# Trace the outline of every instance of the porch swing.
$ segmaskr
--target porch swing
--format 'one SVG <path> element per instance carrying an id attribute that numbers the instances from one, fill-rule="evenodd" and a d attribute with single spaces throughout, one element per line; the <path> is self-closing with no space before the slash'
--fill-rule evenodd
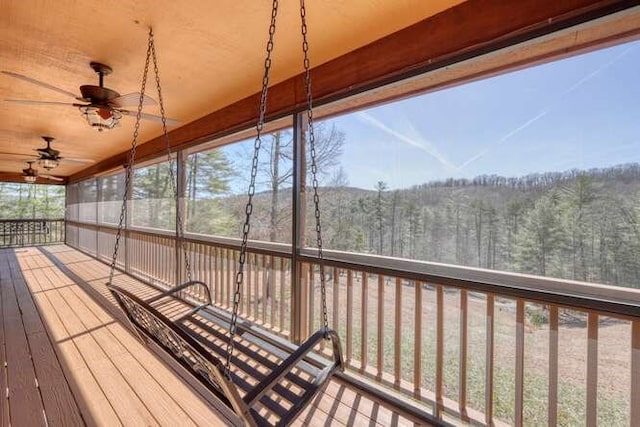
<path id="1" fill-rule="evenodd" d="M 147 75 L 151 57 L 153 62 L 169 165 L 170 180 L 177 202 L 179 195 L 176 186 L 162 97 L 152 30 L 150 28 L 147 54 L 131 149 L 125 175 L 125 189 L 110 271 L 108 288 L 143 341 L 155 343 L 184 368 L 246 425 L 289 425 L 311 401 L 316 394 L 324 389 L 335 372 L 344 369 L 340 340 L 336 332 L 329 328 L 327 312 L 326 290 L 319 203 L 310 70 L 304 0 L 300 0 L 300 10 L 304 59 L 304 70 L 307 104 L 308 136 L 313 184 L 323 326 L 298 346 L 273 339 L 273 335 L 245 321 L 239 322 L 238 315 L 248 247 L 248 240 L 262 134 L 265 118 L 271 60 L 279 0 L 273 0 L 265 62 L 249 189 L 231 315 L 212 306 L 210 288 L 205 283 L 192 279 L 187 247 L 184 243 L 184 227 L 178 208 L 176 218 L 177 239 L 182 251 L 187 281 L 145 300 L 113 283 L 122 229 L 127 210 L 127 199 L 130 188 Z M 177 318 L 170 319 L 162 313 L 161 304 L 171 299 L 190 308 Z M 331 363 L 311 353 L 324 340 L 332 358 Z M 205 295 L 200 301 L 198 295 Z"/>

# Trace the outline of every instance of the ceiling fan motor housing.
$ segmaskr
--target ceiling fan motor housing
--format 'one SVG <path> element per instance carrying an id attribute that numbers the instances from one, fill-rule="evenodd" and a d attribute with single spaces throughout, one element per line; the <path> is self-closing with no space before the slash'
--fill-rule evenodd
<path id="1" fill-rule="evenodd" d="M 99 86 L 89 85 L 81 85 L 80 90 L 82 95 L 82 99 L 88 102 L 99 104 L 102 104 L 112 99 L 119 97 L 120 95 L 119 93 L 111 89 Z"/>

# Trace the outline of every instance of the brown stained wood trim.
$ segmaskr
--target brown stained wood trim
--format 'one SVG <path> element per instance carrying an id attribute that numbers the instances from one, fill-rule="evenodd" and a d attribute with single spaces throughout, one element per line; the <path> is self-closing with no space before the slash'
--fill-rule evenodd
<path id="1" fill-rule="evenodd" d="M 406 78 L 414 76 L 593 19 L 638 5 L 638 0 L 521 0 L 517 1 L 491 0 L 469 0 L 458 5 L 312 69 L 315 105 L 325 104 Z M 232 134 L 249 127 L 255 122 L 256 110 L 260 94 L 255 94 L 207 115 L 170 132 L 171 146 L 175 149 L 188 147 L 204 141 Z M 306 101 L 303 86 L 303 73 L 270 87 L 267 109 L 267 121 L 275 120 L 300 110 Z M 118 168 L 127 163 L 128 152 L 123 152 L 72 175 L 68 181 L 74 182 Z M 138 160 L 150 159 L 163 151 L 166 143 L 161 136 L 139 145 L 137 155 Z"/>

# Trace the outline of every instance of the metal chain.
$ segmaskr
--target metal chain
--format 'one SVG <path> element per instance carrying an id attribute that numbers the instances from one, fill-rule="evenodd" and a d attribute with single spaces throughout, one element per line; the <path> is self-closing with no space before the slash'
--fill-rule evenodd
<path id="1" fill-rule="evenodd" d="M 179 197 L 174 168 L 175 163 L 172 155 L 170 141 L 167 129 L 165 112 L 161 88 L 158 65 L 152 29 L 150 27 L 149 34 L 151 52 L 154 68 L 155 77 L 162 123 L 163 132 L 169 167 L 170 182 L 172 191 L 176 201 L 176 227 L 178 243 L 181 246 L 185 264 L 186 276 L 187 281 L 191 281 L 192 277 L 190 261 L 187 248 L 184 239 L 184 228 L 182 218 L 180 214 L 179 203 Z"/>
<path id="2" fill-rule="evenodd" d="M 325 267 L 324 263 L 322 233 L 320 213 L 320 200 L 318 192 L 317 166 L 313 114 L 313 103 L 310 70 L 309 47 L 307 37 L 306 10 L 304 0 L 300 0 L 301 29 L 302 33 L 303 41 L 302 45 L 304 57 L 304 79 L 306 91 L 307 105 L 307 123 L 308 139 L 310 150 L 313 194 L 315 213 L 316 227 L 315 225 L 317 243 L 320 277 L 323 324 L 326 332 L 329 329 L 327 308 Z"/>
<path id="3" fill-rule="evenodd" d="M 110 270 L 108 284 L 112 284 L 115 271 L 121 236 L 123 227 L 127 213 L 127 201 L 131 185 L 132 173 L 137 147 L 137 141 L 139 133 L 140 123 L 146 86 L 150 58 L 153 46 L 153 41 L 150 29 L 150 36 L 148 42 L 147 51 L 141 87 L 139 102 L 137 110 L 136 117 L 131 147 L 125 173 L 125 185 L 118 227 L 115 239 L 114 250 L 110 266 Z"/>
<path id="4" fill-rule="evenodd" d="M 226 352 L 226 361 L 224 373 L 230 379 L 231 361 L 235 346 L 234 338 L 237 330 L 237 324 L 238 312 L 241 295 L 240 291 L 244 276 L 244 265 L 246 260 L 248 236 L 250 229 L 250 218 L 253 208 L 252 202 L 255 191 L 255 187 L 258 165 L 259 153 L 262 141 L 261 140 L 265 119 L 268 89 L 271 64 L 271 58 L 274 45 L 273 40 L 276 28 L 276 20 L 278 8 L 278 0 L 273 0 L 268 42 L 266 46 L 266 57 L 264 63 L 264 72 L 263 76 L 258 121 L 256 125 L 256 138 L 254 142 L 254 150 L 252 163 L 250 183 L 248 191 L 248 200 L 245 209 L 245 221 L 243 227 L 242 241 L 240 252 L 238 270 L 236 276 L 232 315 L 229 330 L 229 337 Z"/>

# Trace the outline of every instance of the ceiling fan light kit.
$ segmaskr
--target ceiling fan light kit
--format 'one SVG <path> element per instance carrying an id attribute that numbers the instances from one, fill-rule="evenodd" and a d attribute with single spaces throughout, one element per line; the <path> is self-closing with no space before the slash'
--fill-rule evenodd
<path id="1" fill-rule="evenodd" d="M 37 170 L 32 167 L 34 161 L 28 161 L 27 164 L 29 165 L 28 168 L 23 169 L 23 177 L 26 183 L 33 183 L 37 180 L 38 172 Z"/>
<path id="2" fill-rule="evenodd" d="M 79 100 L 92 103 L 88 105 L 80 105 L 79 109 L 83 117 L 92 128 L 96 129 L 100 132 L 112 129 L 118 125 L 122 115 L 118 110 L 107 108 L 101 108 L 100 104 L 120 97 L 119 93 L 104 86 L 104 76 L 112 73 L 112 68 L 104 64 L 96 62 L 91 62 L 90 66 L 99 75 L 99 86 L 89 85 L 84 85 L 80 86 L 82 97 L 76 98 Z"/>
<path id="3" fill-rule="evenodd" d="M 112 129 L 118 125 L 122 115 L 119 111 L 100 108 L 93 105 L 84 106 L 78 106 L 83 117 L 92 128 L 96 129 L 100 132 Z"/>
<path id="4" fill-rule="evenodd" d="M 36 149 L 40 156 L 38 160 L 39 164 L 45 169 L 49 171 L 55 168 L 59 165 L 60 161 L 59 151 L 54 149 L 49 145 L 56 139 L 50 136 L 42 136 L 42 138 L 47 144 L 46 148 Z"/>
<path id="5" fill-rule="evenodd" d="M 55 168 L 59 165 L 59 162 L 57 160 L 51 159 L 44 159 L 39 162 L 44 169 L 51 170 Z"/>

